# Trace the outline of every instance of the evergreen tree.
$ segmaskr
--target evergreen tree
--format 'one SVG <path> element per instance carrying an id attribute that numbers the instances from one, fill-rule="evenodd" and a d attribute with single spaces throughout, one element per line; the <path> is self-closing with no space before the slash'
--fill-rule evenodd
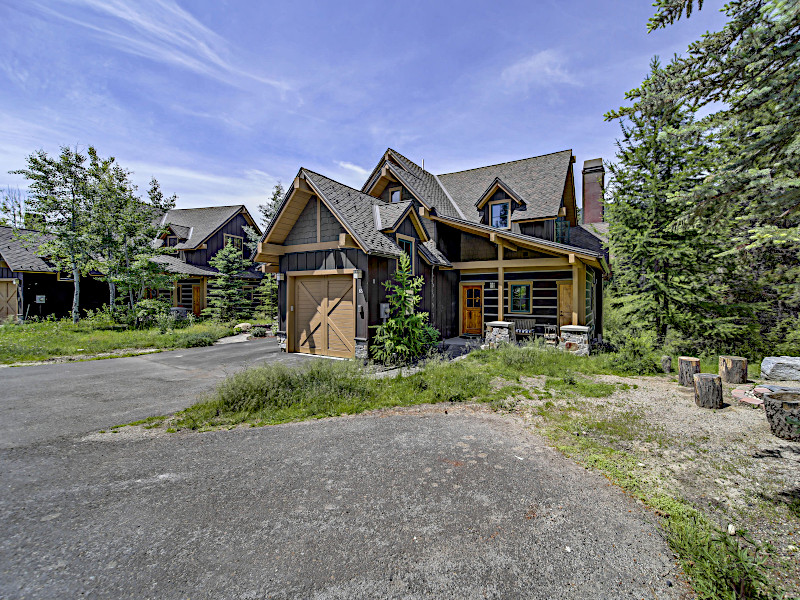
<path id="1" fill-rule="evenodd" d="M 46 235 L 38 246 L 37 251 L 48 258 L 60 271 L 70 273 L 74 281 L 72 313 L 73 323 L 80 319 L 80 276 L 88 272 L 92 259 L 91 207 L 94 190 L 90 183 L 86 165 L 87 159 L 86 154 L 63 146 L 58 158 L 50 157 L 42 149 L 26 157 L 27 167 L 11 173 L 24 175 L 29 181 L 27 209 L 40 215 L 43 231 Z"/>
<path id="2" fill-rule="evenodd" d="M 270 273 L 265 273 L 256 293 L 259 306 L 256 312 L 256 317 L 260 319 L 262 318 L 272 323 L 276 322 L 277 318 L 278 298 L 278 284 L 274 274 Z"/>
<path id="3" fill-rule="evenodd" d="M 0 199 L 0 225 L 10 226 L 14 229 L 26 228 L 26 224 L 27 214 L 24 196 L 18 188 L 12 189 L 9 185 Z"/>
<path id="4" fill-rule="evenodd" d="M 428 324 L 428 313 L 415 311 L 421 299 L 419 293 L 423 283 L 422 277 L 412 277 L 410 257 L 404 252 L 400 257 L 398 267 L 391 280 L 383 283 L 386 289 L 390 312 L 390 316 L 385 323 L 375 326 L 376 332 L 371 345 L 371 353 L 376 360 L 386 363 L 405 363 L 425 355 L 439 338 L 439 332 Z"/>
<path id="5" fill-rule="evenodd" d="M 261 218 L 262 229 L 266 229 L 277 211 L 283 199 L 285 192 L 283 186 L 279 180 L 274 187 L 270 198 L 263 204 L 258 207 Z"/>
<path id="6" fill-rule="evenodd" d="M 617 142 L 616 162 L 608 166 L 612 178 L 605 215 L 610 225 L 609 236 L 614 279 L 611 302 L 624 312 L 624 320 L 655 334 L 657 344 L 663 344 L 671 330 L 687 337 L 719 342 L 739 332 L 734 318 L 719 309 L 726 286 L 719 276 L 720 263 L 713 257 L 721 251 L 720 232 L 703 231 L 682 223 L 692 207 L 683 194 L 694 187 L 705 172 L 708 152 L 702 140 L 670 135 L 670 131 L 688 127 L 693 121 L 692 112 L 679 103 L 667 100 L 626 109 L 623 114 L 609 113 L 607 119 L 620 119 L 622 137 Z M 647 92 L 662 71 L 658 59 L 654 57 L 649 77 L 642 86 Z"/>
<path id="7" fill-rule="evenodd" d="M 229 242 L 209 260 L 209 264 L 220 273 L 213 281 L 213 285 L 209 290 L 208 308 L 204 309 L 203 313 L 217 320 L 224 321 L 236 319 L 247 315 L 249 305 L 241 276 L 244 271 L 253 264 L 250 260 L 243 258 L 241 250 Z"/>
<path id="8" fill-rule="evenodd" d="M 656 85 L 634 89 L 626 95 L 637 110 L 648 111 L 650 106 L 669 101 L 713 109 L 709 115 L 669 134 L 686 139 L 701 133 L 712 153 L 708 160 L 711 166 L 698 183 L 683 194 L 694 210 L 687 214 L 694 227 L 714 230 L 727 215 L 734 215 L 725 246 L 729 261 L 740 266 L 731 272 L 728 303 L 748 302 L 756 312 L 757 323 L 769 342 L 780 343 L 786 331 L 800 326 L 800 135 L 800 35 L 800 3 L 796 0 L 735 0 L 722 7 L 728 19 L 721 31 L 707 33 L 698 41 L 691 44 L 686 55 L 675 59 L 658 75 Z M 702 0 L 657 0 L 657 12 L 648 25 L 649 31 L 666 27 L 703 6 Z M 783 352 L 800 352 L 800 342 L 792 349 L 783 348 Z M 623 115 L 630 107 L 617 111 Z"/>

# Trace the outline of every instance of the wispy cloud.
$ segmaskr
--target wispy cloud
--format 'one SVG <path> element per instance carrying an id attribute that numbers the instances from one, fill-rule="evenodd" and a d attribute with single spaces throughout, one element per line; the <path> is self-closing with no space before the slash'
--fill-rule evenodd
<path id="1" fill-rule="evenodd" d="M 507 88 L 527 90 L 534 87 L 549 87 L 557 84 L 580 85 L 579 81 L 568 71 L 565 64 L 566 62 L 562 54 L 551 49 L 538 52 L 525 58 L 505 68 L 501 74 L 501 80 Z"/>
<path id="2" fill-rule="evenodd" d="M 37 5 L 41 11 L 95 32 L 109 41 L 119 50 L 156 61 L 165 62 L 236 86 L 243 80 L 250 80 L 270 86 L 282 92 L 287 92 L 292 88 L 288 82 L 278 79 L 266 77 L 238 66 L 230 56 L 230 51 L 225 40 L 201 23 L 171 0 L 146 0 L 135 4 L 122 0 L 62 0 L 62 4 L 85 7 L 104 19 L 97 21 L 79 18 L 49 6 Z"/>
<path id="3" fill-rule="evenodd" d="M 336 164 L 340 167 L 357 175 L 363 178 L 369 175 L 370 171 L 366 169 L 352 163 L 344 161 L 336 161 Z"/>

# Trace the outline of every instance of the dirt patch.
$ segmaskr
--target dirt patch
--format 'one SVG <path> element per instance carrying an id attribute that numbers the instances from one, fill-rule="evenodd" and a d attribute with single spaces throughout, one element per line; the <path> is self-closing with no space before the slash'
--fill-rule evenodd
<path id="1" fill-rule="evenodd" d="M 772 564 L 775 578 L 791 595 L 800 595 L 800 444 L 783 440 L 772 435 L 763 409 L 740 403 L 731 396 L 733 386 L 725 386 L 723 409 L 712 410 L 696 407 L 692 389 L 679 386 L 674 378 L 595 376 L 594 381 L 615 384 L 621 388 L 609 397 L 591 398 L 563 395 L 549 400 L 571 414 L 566 426 L 574 436 L 589 436 L 604 444 L 632 454 L 638 462 L 637 476 L 651 487 L 688 501 L 725 529 L 732 525 L 736 530 L 747 530 L 754 539 L 775 548 Z M 520 400 L 517 407 L 531 427 L 545 426 L 547 419 L 542 412 L 542 400 Z M 535 398 L 541 397 L 541 386 L 523 382 Z"/>

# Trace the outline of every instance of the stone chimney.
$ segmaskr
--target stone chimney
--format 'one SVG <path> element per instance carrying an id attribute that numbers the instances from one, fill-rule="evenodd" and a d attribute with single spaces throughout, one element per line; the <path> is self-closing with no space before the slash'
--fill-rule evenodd
<path id="1" fill-rule="evenodd" d="M 605 172 L 601 158 L 585 160 L 582 175 L 582 197 L 583 201 L 582 220 L 583 224 L 590 223 L 596 223 L 603 222 L 603 212 L 604 207 L 602 201 L 603 197 L 604 177 Z"/>

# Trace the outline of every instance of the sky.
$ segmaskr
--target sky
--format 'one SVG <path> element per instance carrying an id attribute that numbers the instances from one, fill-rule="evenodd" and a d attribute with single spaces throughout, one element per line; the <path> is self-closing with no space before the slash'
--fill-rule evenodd
<path id="1" fill-rule="evenodd" d="M 359 188 L 389 146 L 438 175 L 572 148 L 579 168 L 588 158 L 612 159 L 619 123 L 604 121 L 602 114 L 625 103 L 624 94 L 643 80 L 653 54 L 669 60 L 708 30 L 718 30 L 724 21 L 720 0 L 707 0 L 702 11 L 666 29 L 647 34 L 646 23 L 654 10 L 646 0 L 580 0 L 352 2 L 196 0 L 0 0 L 4 33 L 0 38 L 0 187 L 27 187 L 24 179 L 7 171 L 24 167 L 26 156 L 39 149 L 57 155 L 61 146 L 96 149 L 131 170 L 142 194 L 154 176 L 167 194 L 178 194 L 178 208 L 244 203 L 253 214 L 279 180 L 287 185 L 302 166 Z"/>

